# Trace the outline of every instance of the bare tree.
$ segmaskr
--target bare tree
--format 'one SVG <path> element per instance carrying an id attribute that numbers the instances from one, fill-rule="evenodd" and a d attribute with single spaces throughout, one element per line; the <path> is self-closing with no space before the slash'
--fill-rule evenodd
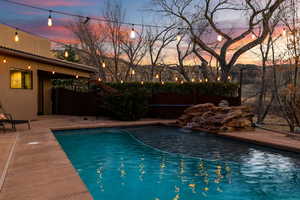
<path id="1" fill-rule="evenodd" d="M 173 30 L 174 30 L 174 25 L 172 25 L 160 30 L 158 29 L 160 28 L 151 28 L 153 27 L 148 28 L 147 33 L 147 39 L 148 56 L 150 57 L 151 71 L 149 75 L 148 80 L 153 80 L 154 76 L 154 70 L 155 68 L 162 59 L 162 54 L 164 49 L 172 42 L 173 42 L 176 36 Z"/>
<path id="2" fill-rule="evenodd" d="M 160 11 L 165 13 L 170 16 L 176 17 L 182 21 L 190 32 L 196 44 L 203 50 L 214 57 L 220 64 L 222 75 L 222 80 L 226 81 L 233 65 L 236 63 L 240 56 L 264 41 L 270 32 L 269 27 L 269 22 L 274 13 L 276 12 L 279 7 L 285 0 L 269 0 L 265 1 L 245 0 L 236 1 L 222 0 L 184 0 L 180 1 L 176 0 L 152 0 L 160 7 Z M 243 19 L 247 20 L 245 29 L 242 32 L 233 34 L 232 30 L 222 29 L 218 23 L 218 16 L 221 13 L 235 13 L 243 14 Z M 197 36 L 197 23 L 201 20 L 207 21 L 209 30 L 218 35 L 219 40 L 223 39 L 220 43 L 220 49 L 217 51 L 210 46 L 207 41 L 207 38 Z M 253 40 L 247 42 L 234 50 L 230 56 L 228 53 L 231 47 L 241 43 L 240 42 L 248 36 L 252 34 L 253 30 L 260 25 L 262 28 L 261 34 Z"/>
<path id="3" fill-rule="evenodd" d="M 133 39 L 128 36 L 130 35 L 124 35 L 121 41 L 122 45 L 121 46 L 122 49 L 126 55 L 128 61 L 128 65 L 127 69 L 125 73 L 125 79 L 126 81 L 135 74 L 132 73 L 137 69 L 136 68 L 140 65 L 146 54 L 147 50 L 145 35 L 144 31 L 144 27 L 142 27 L 142 29 L 136 32 L 136 38 Z"/>
<path id="4" fill-rule="evenodd" d="M 80 43 L 80 48 L 75 49 L 77 53 L 80 57 L 80 59 L 83 63 L 88 64 L 94 66 L 98 70 L 99 76 L 102 80 L 106 81 L 106 76 L 105 72 L 102 68 L 101 64 L 107 52 L 106 53 L 105 45 L 105 41 L 107 37 L 102 31 L 104 28 L 103 24 L 93 24 L 87 19 L 78 19 L 80 20 L 70 23 L 67 27 L 75 36 L 79 41 Z"/>
<path id="5" fill-rule="evenodd" d="M 105 3 L 105 7 L 103 11 L 103 16 L 106 21 L 105 26 L 106 24 L 106 30 L 108 38 L 109 46 L 108 45 L 111 56 L 112 60 L 113 60 L 111 70 L 111 75 L 114 81 L 121 81 L 120 60 L 122 53 L 122 40 L 124 32 L 122 30 L 122 21 L 124 21 L 125 15 L 125 11 L 123 8 L 121 3 L 117 1 L 111 0 L 107 0 Z"/>

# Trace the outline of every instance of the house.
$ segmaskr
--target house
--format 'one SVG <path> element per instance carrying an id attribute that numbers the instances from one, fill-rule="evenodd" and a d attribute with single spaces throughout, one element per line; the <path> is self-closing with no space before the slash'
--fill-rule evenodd
<path id="1" fill-rule="evenodd" d="M 18 120 L 33 120 L 37 118 L 38 114 L 50 115 L 52 112 L 51 89 L 52 85 L 51 79 L 56 78 L 68 78 L 72 79 L 79 78 L 89 78 L 96 71 L 94 67 L 84 65 L 70 62 L 54 58 L 51 52 L 51 43 L 49 40 L 26 33 L 4 25 L 0 24 L 0 101 L 6 112 L 10 113 Z M 19 40 L 15 41 L 16 33 Z"/>

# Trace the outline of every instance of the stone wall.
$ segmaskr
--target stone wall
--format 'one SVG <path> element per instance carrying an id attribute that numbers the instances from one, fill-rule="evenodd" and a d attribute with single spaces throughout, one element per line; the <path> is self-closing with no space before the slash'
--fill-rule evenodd
<path id="1" fill-rule="evenodd" d="M 181 127 L 185 127 L 192 128 L 209 132 L 228 132 L 240 130 L 248 130 L 253 129 L 252 125 L 253 119 L 252 121 L 253 115 L 249 107 L 245 106 L 237 106 L 233 107 L 223 106 L 216 106 L 210 103 L 205 104 L 201 104 L 190 107 L 185 110 L 183 115 L 176 121 Z"/>

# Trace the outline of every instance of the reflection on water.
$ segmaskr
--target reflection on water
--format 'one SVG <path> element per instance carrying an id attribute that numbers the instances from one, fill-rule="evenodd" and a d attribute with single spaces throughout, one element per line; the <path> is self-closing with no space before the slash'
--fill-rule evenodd
<path id="1" fill-rule="evenodd" d="M 175 152 L 179 151 L 191 156 L 201 155 L 201 159 L 177 154 L 165 153 L 146 146 L 139 142 L 123 131 L 115 129 L 91 130 L 79 131 L 75 134 L 57 133 L 56 136 L 91 193 L 95 199 L 116 200 L 122 199 L 139 200 L 178 200 L 182 199 L 195 200 L 201 199 L 214 200 L 251 200 L 263 200 L 268 199 L 279 200 L 283 199 L 292 200 L 300 199 L 300 184 L 299 159 L 298 155 L 272 151 L 254 146 L 222 140 L 204 135 L 200 137 L 193 135 L 184 135 L 172 128 L 149 127 L 132 129 L 129 132 L 147 144 L 165 151 Z M 170 144 L 171 141 L 176 141 L 176 143 Z M 91 134 L 82 134 L 87 132 Z"/>

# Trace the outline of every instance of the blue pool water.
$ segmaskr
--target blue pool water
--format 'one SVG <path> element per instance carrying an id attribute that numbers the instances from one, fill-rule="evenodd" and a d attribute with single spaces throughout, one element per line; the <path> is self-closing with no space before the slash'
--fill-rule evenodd
<path id="1" fill-rule="evenodd" d="M 217 137 L 205 133 L 193 132 L 187 133 L 177 128 L 156 126 L 147 127 L 115 128 L 62 131 L 55 132 L 56 137 L 95 200 L 199 200 L 203 199 L 210 200 L 300 200 L 300 155 L 279 151 Z"/>

